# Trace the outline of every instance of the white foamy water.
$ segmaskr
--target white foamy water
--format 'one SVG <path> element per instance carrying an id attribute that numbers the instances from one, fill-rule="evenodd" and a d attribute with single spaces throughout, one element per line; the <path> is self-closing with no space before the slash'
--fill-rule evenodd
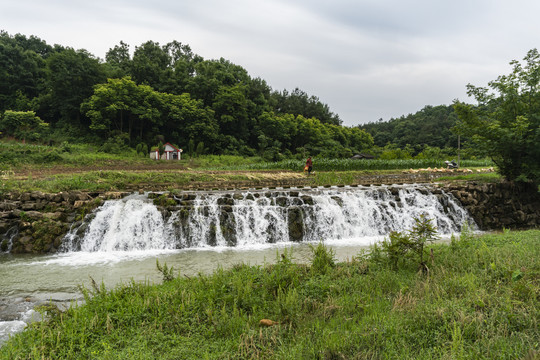
<path id="1" fill-rule="evenodd" d="M 198 193 L 188 206 L 178 206 L 165 216 L 143 195 L 133 195 L 124 199 L 107 201 L 95 213 L 84 231 L 73 229 L 64 242 L 64 250 L 97 253 L 93 261 L 114 261 L 127 255 L 135 257 L 150 252 L 189 248 L 210 248 L 219 249 L 231 247 L 256 249 L 265 247 L 269 244 L 288 244 L 291 240 L 309 242 L 353 243 L 367 245 L 393 231 L 400 231 L 412 228 L 415 218 L 423 214 L 432 219 L 441 235 L 459 232 L 463 223 L 474 223 L 465 210 L 451 196 L 440 191 L 436 195 L 425 187 L 412 185 L 355 188 L 299 190 L 292 197 L 290 192 L 278 191 L 271 193 L 257 192 L 229 193 Z M 290 232 L 291 216 L 300 217 L 301 229 L 296 228 L 295 239 Z"/>

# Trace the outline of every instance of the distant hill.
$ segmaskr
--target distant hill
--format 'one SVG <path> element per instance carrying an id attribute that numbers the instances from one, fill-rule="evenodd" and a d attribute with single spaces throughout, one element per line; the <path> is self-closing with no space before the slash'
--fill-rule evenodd
<path id="1" fill-rule="evenodd" d="M 410 145 L 418 151 L 425 145 L 442 148 L 447 147 L 457 148 L 457 136 L 451 132 L 451 128 L 456 125 L 457 117 L 452 105 L 441 105 L 437 106 L 426 106 L 418 112 L 397 118 L 393 118 L 388 121 L 379 121 L 358 126 L 373 136 L 375 145 L 382 147 L 390 143 L 394 144 L 401 148 Z"/>

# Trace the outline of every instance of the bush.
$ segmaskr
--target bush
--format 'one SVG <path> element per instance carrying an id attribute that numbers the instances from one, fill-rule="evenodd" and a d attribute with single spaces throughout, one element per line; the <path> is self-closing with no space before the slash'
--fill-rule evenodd
<path id="1" fill-rule="evenodd" d="M 394 269 L 398 268 L 400 263 L 408 263 L 413 262 L 418 263 L 419 269 L 424 271 L 428 269 L 424 259 L 425 247 L 426 243 L 435 241 L 437 239 L 436 228 L 432 223 L 432 219 L 427 218 L 424 213 L 418 217 L 414 218 L 415 224 L 411 230 L 407 232 L 393 232 L 379 245 L 374 245 L 375 251 L 373 251 L 374 257 L 378 260 L 383 259 L 389 263 Z"/>
<path id="2" fill-rule="evenodd" d="M 41 157 L 41 161 L 38 160 L 37 162 L 48 163 L 52 163 L 59 162 L 63 160 L 63 158 L 59 152 L 55 150 L 48 152 L 37 155 L 35 155 L 37 159 Z"/>
<path id="3" fill-rule="evenodd" d="M 313 258 L 311 264 L 311 270 L 315 273 L 319 274 L 324 275 L 330 270 L 335 267 L 336 263 L 335 258 L 335 251 L 331 249 L 326 247 L 321 241 L 317 246 L 310 245 L 310 250 L 311 248 Z"/>
<path id="4" fill-rule="evenodd" d="M 120 154 L 125 152 L 129 150 L 129 147 L 126 145 L 129 139 L 127 134 L 123 133 L 118 135 L 108 138 L 102 146 L 100 150 L 103 152 L 113 154 Z"/>

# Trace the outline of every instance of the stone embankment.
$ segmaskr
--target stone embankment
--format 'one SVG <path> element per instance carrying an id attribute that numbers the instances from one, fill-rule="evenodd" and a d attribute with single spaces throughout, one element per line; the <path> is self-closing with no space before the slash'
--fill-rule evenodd
<path id="1" fill-rule="evenodd" d="M 533 228 L 540 227 L 540 193 L 535 185 L 530 184 L 506 182 L 500 183 L 478 183 L 471 182 L 467 183 L 453 183 L 444 185 L 445 191 L 449 192 L 455 196 L 469 212 L 481 229 L 486 230 L 508 228 Z"/>
<path id="2" fill-rule="evenodd" d="M 91 193 L 78 191 L 64 192 L 52 194 L 35 191 L 28 193 L 12 193 L 3 195 L 0 201 L 0 251 L 4 252 L 8 251 L 14 253 L 40 253 L 57 251 L 61 244 L 63 238 L 68 231 L 71 225 L 82 219 L 87 214 L 100 205 L 106 199 L 120 199 L 129 193 L 121 192 Z"/>

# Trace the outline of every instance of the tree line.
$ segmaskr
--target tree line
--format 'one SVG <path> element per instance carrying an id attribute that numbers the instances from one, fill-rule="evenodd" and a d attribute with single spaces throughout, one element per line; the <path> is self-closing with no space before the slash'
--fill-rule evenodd
<path id="1" fill-rule="evenodd" d="M 124 41 L 110 49 L 103 60 L 83 49 L 77 50 L 59 45 L 50 45 L 36 36 L 13 35 L 0 31 L 0 130 L 4 135 L 47 142 L 70 141 L 114 144 L 133 148 L 142 143 L 151 146 L 165 140 L 183 148 L 190 140 L 204 145 L 204 152 L 217 154 L 260 155 L 272 160 L 298 153 L 335 157 L 346 157 L 369 148 L 373 145 L 372 136 L 357 127 L 344 127 L 340 118 L 315 96 L 311 96 L 297 88 L 292 91 L 275 91 L 262 78 L 252 78 L 245 69 L 225 59 L 208 60 L 194 53 L 188 45 L 175 41 L 162 45 L 151 40 L 135 47 L 133 53 Z"/>
<path id="2" fill-rule="evenodd" d="M 440 153 L 450 154 L 457 145 L 458 135 L 468 155 L 489 156 L 496 165 L 498 170 L 506 179 L 540 184 L 540 54 L 537 49 L 531 49 L 521 61 L 515 60 L 510 62 L 511 72 L 489 82 L 487 86 L 467 85 L 467 94 L 477 102 L 471 105 L 455 99 L 453 105 L 428 106 L 414 114 L 410 114 L 387 122 L 380 121 L 359 126 L 370 134 L 374 137 L 375 148 L 382 147 L 386 151 L 405 156 L 413 154 L 417 156 Z"/>
<path id="3" fill-rule="evenodd" d="M 468 93 L 478 104 L 467 104 L 456 100 L 453 105 L 427 106 L 418 112 L 385 122 L 381 121 L 356 127 L 345 127 L 338 116 L 315 96 L 311 96 L 299 89 L 275 91 L 262 78 L 252 78 L 245 69 L 224 59 L 207 60 L 194 53 L 188 45 L 175 41 L 162 45 L 151 40 L 135 47 L 132 56 L 129 45 L 122 42 L 109 50 L 103 61 L 85 50 L 49 44 L 35 36 L 12 35 L 0 30 L 0 135 L 45 142 L 60 142 L 65 140 L 98 144 L 110 151 L 124 147 L 145 149 L 164 141 L 183 147 L 196 144 L 199 153 L 255 155 L 274 161 L 297 154 L 336 158 L 348 157 L 357 152 L 368 152 L 380 158 L 445 157 L 454 155 L 459 135 L 471 154 L 490 156 L 507 179 L 540 182 L 540 55 L 536 49 L 529 51 L 523 61 L 511 61 L 512 72 L 488 83 L 487 87 L 468 86 Z"/>
<path id="4" fill-rule="evenodd" d="M 360 128 L 370 133 L 373 137 L 375 145 L 383 147 L 390 143 L 394 144 L 400 148 L 404 148 L 408 145 L 412 147 L 416 152 L 420 152 L 424 146 L 428 146 L 442 148 L 456 148 L 458 144 L 457 134 L 452 131 L 452 128 L 456 126 L 458 119 L 457 115 L 454 110 L 453 105 L 446 105 L 432 106 L 428 105 L 419 111 L 413 114 L 404 115 L 398 118 L 392 118 L 387 121 L 380 120 L 361 125 Z"/>

